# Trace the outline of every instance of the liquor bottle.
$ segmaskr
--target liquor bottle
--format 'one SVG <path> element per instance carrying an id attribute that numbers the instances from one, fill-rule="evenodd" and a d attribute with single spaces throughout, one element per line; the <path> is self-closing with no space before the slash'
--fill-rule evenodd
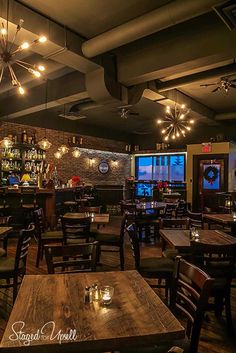
<path id="1" fill-rule="evenodd" d="M 25 130 L 22 132 L 21 138 L 22 142 L 23 143 L 27 143 L 27 134 Z"/>

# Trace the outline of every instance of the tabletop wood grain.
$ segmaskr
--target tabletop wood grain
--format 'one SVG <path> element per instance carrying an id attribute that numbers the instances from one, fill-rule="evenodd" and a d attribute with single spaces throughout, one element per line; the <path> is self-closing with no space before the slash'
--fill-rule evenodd
<path id="1" fill-rule="evenodd" d="M 9 232 L 13 230 L 13 228 L 11 227 L 4 227 L 0 226 L 0 237 L 5 235 Z"/>
<path id="2" fill-rule="evenodd" d="M 170 230 L 160 229 L 159 232 L 162 239 L 172 247 L 181 250 L 190 249 L 190 231 L 181 229 L 177 230 Z M 236 238 L 229 235 L 221 231 L 217 230 L 198 230 L 199 236 L 199 242 L 206 244 L 228 245 L 229 244 L 236 245 Z"/>
<path id="3" fill-rule="evenodd" d="M 184 329 L 175 317 L 140 275 L 137 271 L 122 271 L 120 272 L 110 272 L 50 275 L 35 275 L 25 276 L 0 345 L 1 352 L 28 352 L 33 353 L 38 352 L 42 353 L 81 352 L 100 352 L 118 350 L 122 348 L 133 347 L 184 338 Z M 29 347 L 24 346 L 23 340 L 10 340 L 17 337 L 12 330 L 12 325 L 19 321 L 26 323 L 23 332 L 34 333 L 48 322 L 55 321 L 55 332 L 68 332 L 69 328 L 76 329 L 76 341 L 64 341 L 60 344 L 56 339 L 52 340 L 48 337 L 32 341 Z M 114 294 L 112 304 L 104 308 L 99 302 L 84 304 L 84 288 L 93 283 L 100 285 L 110 285 L 114 287 Z M 51 334 L 51 327 L 46 327 L 45 332 L 46 336 Z"/>
<path id="4" fill-rule="evenodd" d="M 109 214 L 97 214 L 95 213 L 93 217 L 91 215 L 91 223 L 98 224 L 105 224 L 109 223 L 110 219 L 110 218 Z M 78 219 L 86 217 L 86 213 L 67 213 L 63 215 L 65 216 L 63 217 L 67 218 Z"/>
<path id="5" fill-rule="evenodd" d="M 221 223 L 226 225 L 230 225 L 234 223 L 236 224 L 236 221 L 231 214 L 204 214 L 204 219 L 212 221 L 216 223 Z"/>

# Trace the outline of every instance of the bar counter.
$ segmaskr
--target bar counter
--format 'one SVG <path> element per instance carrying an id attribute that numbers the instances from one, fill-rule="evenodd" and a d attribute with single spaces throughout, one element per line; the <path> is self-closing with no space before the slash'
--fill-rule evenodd
<path id="1" fill-rule="evenodd" d="M 56 224 L 56 215 L 57 205 L 61 205 L 65 201 L 74 200 L 74 188 L 58 188 L 56 189 L 40 188 L 32 186 L 29 186 L 29 189 L 35 188 L 35 193 L 36 201 L 38 206 L 44 209 L 45 216 L 49 224 L 52 229 Z M 5 199 L 5 203 L 9 206 L 6 210 L 8 213 L 16 217 L 20 212 L 19 207 L 20 209 L 20 201 L 22 196 L 21 191 L 22 186 L 18 188 L 8 187 L 4 187 L 5 195 L 0 195 L 1 199 L 2 197 L 1 203 L 3 203 L 3 198 Z M 24 195 L 24 198 L 28 199 L 30 204 L 34 193 L 29 193 L 28 195 Z M 27 186 L 23 187 L 27 189 Z"/>

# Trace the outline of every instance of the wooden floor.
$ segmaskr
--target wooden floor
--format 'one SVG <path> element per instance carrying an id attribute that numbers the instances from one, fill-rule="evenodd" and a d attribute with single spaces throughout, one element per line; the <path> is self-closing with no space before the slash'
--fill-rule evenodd
<path id="1" fill-rule="evenodd" d="M 202 328 L 199 348 L 199 353 L 236 353 L 236 339 L 228 336 L 226 332 L 226 325 L 224 320 L 221 322 L 217 321 L 212 312 L 209 315 L 209 320 L 205 321 Z M 33 239 L 30 249 L 27 265 L 27 274 L 43 274 L 47 273 L 45 261 L 41 262 L 38 270 L 35 266 L 36 254 L 37 247 L 35 242 Z M 119 270 L 119 262 L 118 255 L 114 253 L 103 253 L 101 259 L 102 266 L 97 269 L 100 271 Z M 161 252 L 159 244 L 143 244 L 141 248 L 141 254 L 143 257 L 156 256 L 160 256 Z M 125 241 L 125 270 L 134 269 L 134 263 L 128 240 L 127 238 Z M 120 217 L 113 217 L 109 225 L 101 229 L 102 232 L 113 233 L 119 233 Z M 236 287 L 232 291 L 232 306 L 235 329 L 236 331 Z M 5 328 L 7 316 L 5 313 L 0 312 L 0 339 L 2 336 Z M 9 247 L 9 255 L 14 255 L 15 247 L 15 241 L 11 240 Z M 162 292 L 157 293 L 162 296 Z"/>

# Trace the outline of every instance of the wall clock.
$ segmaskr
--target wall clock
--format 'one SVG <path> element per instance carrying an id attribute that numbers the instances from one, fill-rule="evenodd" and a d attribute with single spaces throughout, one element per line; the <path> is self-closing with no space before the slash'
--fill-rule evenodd
<path id="1" fill-rule="evenodd" d="M 109 164 L 105 161 L 103 161 L 98 165 L 98 169 L 101 174 L 107 174 L 109 170 Z"/>

